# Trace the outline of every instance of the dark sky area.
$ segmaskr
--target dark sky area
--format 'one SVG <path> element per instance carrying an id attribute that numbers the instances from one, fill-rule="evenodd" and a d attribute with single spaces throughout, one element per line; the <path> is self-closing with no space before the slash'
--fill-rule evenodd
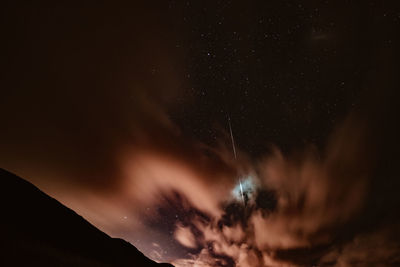
<path id="1" fill-rule="evenodd" d="M 74 6 L 54 3 L 50 5 L 5 3 L 1 11 L 2 39 L 2 70 L 0 108 L 0 166 L 28 179 L 44 191 L 78 212 L 103 231 L 128 240 L 155 260 L 170 261 L 177 266 L 193 266 L 196 261 L 209 266 L 240 266 L 309 266 L 313 264 L 321 266 L 394 266 L 400 262 L 399 219 L 394 213 L 399 206 L 398 147 L 398 115 L 400 11 L 397 1 L 171 1 L 136 1 L 129 6 L 103 4 Z M 231 198 L 238 180 L 249 181 L 246 204 Z M 231 121 L 238 159 L 233 158 L 227 118 Z M 369 259 L 370 247 L 357 244 L 386 244 Z M 337 206 L 348 207 L 338 211 Z"/>
<path id="2" fill-rule="evenodd" d="M 350 3 L 345 6 L 338 3 L 326 2 L 315 5 L 300 2 L 294 3 L 263 1 L 246 5 L 218 1 L 209 5 L 188 5 L 183 8 L 187 13 L 183 18 L 187 35 L 181 47 L 188 49 L 189 58 L 187 77 L 192 87 L 188 93 L 196 98 L 198 105 L 180 110 L 180 123 L 189 133 L 204 139 L 211 138 L 215 135 L 210 124 L 213 119 L 223 123 L 228 113 L 232 117 L 238 143 L 247 151 L 256 155 L 262 152 L 266 140 L 290 148 L 301 145 L 305 142 L 321 143 L 337 121 L 341 119 L 355 103 L 375 56 L 369 52 L 377 46 L 376 41 L 370 40 L 371 31 L 375 30 L 371 24 L 370 18 L 376 10 L 370 7 L 357 7 Z"/>

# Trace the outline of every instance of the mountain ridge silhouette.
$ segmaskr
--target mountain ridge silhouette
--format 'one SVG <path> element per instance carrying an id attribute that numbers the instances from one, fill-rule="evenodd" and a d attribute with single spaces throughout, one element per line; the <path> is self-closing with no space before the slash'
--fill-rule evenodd
<path id="1" fill-rule="evenodd" d="M 2 231 L 0 265 L 5 266 L 130 266 L 151 267 L 155 266 L 172 267 L 172 265 L 165 263 L 156 263 L 145 256 L 131 244 L 122 239 L 112 238 L 98 229 L 72 210 L 65 206 L 55 199 L 49 196 L 32 184 L 21 178 L 5 170 L 0 167 L 0 178 L 2 189 L 0 195 L 0 210 L 1 214 L 0 225 Z"/>

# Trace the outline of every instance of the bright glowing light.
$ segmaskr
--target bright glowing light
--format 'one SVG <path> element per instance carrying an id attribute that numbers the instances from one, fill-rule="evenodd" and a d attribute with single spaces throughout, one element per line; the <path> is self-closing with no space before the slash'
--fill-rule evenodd
<path id="1" fill-rule="evenodd" d="M 251 198 L 255 189 L 255 186 L 253 182 L 253 178 L 250 176 L 245 176 L 240 179 L 234 188 L 232 192 L 232 195 L 238 200 L 243 201 L 245 195 L 248 199 L 252 199 Z"/>

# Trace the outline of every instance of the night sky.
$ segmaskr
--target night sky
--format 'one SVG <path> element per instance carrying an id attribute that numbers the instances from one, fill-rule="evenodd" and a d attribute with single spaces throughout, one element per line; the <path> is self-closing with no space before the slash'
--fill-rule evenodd
<path id="1" fill-rule="evenodd" d="M 396 18 L 383 3 L 377 2 L 361 5 L 350 2 L 346 4 L 335 1 L 321 1 L 318 5 L 309 3 L 262 1 L 247 4 L 216 1 L 212 4 L 194 3 L 188 2 L 183 5 L 171 2 L 170 9 L 181 8 L 184 33 L 184 39 L 176 44 L 177 49 L 187 52 L 187 66 L 185 71 L 188 87 L 177 110 L 171 115 L 188 134 L 210 143 L 217 136 L 212 123 L 226 124 L 227 113 L 233 118 L 233 127 L 240 147 L 252 155 L 258 155 L 264 152 L 266 140 L 287 149 L 309 143 L 322 144 L 336 123 L 340 122 L 358 100 L 367 82 L 368 77 L 378 56 L 377 46 L 392 47 L 394 30 L 390 26 L 396 23 Z M 188 96 L 195 98 L 195 106 L 185 104 Z M 379 28 L 373 23 L 374 19 L 379 21 Z"/>
<path id="2" fill-rule="evenodd" d="M 127 240 L 154 260 L 170 262 L 178 266 L 397 266 L 400 262 L 399 174 L 398 116 L 400 12 L 397 1 L 328 1 L 142 1 L 125 7 L 105 4 L 73 6 L 60 5 L 5 4 L 1 12 L 3 42 L 0 111 L 0 166 L 25 178 L 78 213 L 107 234 Z M 232 136 L 237 154 L 236 159 L 232 150 Z"/>

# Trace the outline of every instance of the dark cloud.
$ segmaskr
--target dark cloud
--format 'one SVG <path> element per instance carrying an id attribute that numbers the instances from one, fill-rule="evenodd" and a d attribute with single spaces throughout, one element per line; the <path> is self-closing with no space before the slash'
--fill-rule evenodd
<path id="1" fill-rule="evenodd" d="M 167 143 L 177 135 L 164 111 L 167 106 L 174 103 L 181 86 L 179 54 L 174 47 L 174 37 L 177 33 L 170 30 L 174 22 L 169 20 L 167 3 L 153 8 L 150 4 L 137 4 L 131 8 L 121 8 L 105 5 L 76 7 L 61 5 L 9 5 L 4 14 L 7 28 L 4 37 L 6 70 L 2 85 L 1 111 L 2 131 L 1 135 L 2 159 L 3 165 L 35 180 L 36 175 L 26 170 L 40 164 L 45 164 L 41 169 L 68 172 L 69 179 L 89 180 L 90 185 L 113 182 L 105 178 L 115 172 L 114 157 L 120 147 L 130 143 Z M 92 178 L 98 182 L 92 183 Z"/>
<path id="2" fill-rule="evenodd" d="M 55 4 L 51 6 L 9 5 L 2 11 L 5 68 L 0 101 L 0 166 L 28 179 L 81 214 L 103 231 L 130 241 L 154 259 L 172 261 L 178 266 L 344 266 L 394 266 L 399 264 L 399 184 L 398 99 L 398 40 L 393 23 L 399 21 L 388 6 L 372 1 L 365 5 L 339 4 L 315 8 L 310 4 L 284 4 L 264 3 L 223 6 L 213 1 L 202 6 L 188 2 L 183 5 L 171 1 L 163 3 L 136 4 L 129 8 L 101 5 L 76 8 Z M 238 158 L 234 160 L 225 126 L 229 112 L 238 146 Z M 249 183 L 242 196 L 237 189 L 239 180 Z"/>

